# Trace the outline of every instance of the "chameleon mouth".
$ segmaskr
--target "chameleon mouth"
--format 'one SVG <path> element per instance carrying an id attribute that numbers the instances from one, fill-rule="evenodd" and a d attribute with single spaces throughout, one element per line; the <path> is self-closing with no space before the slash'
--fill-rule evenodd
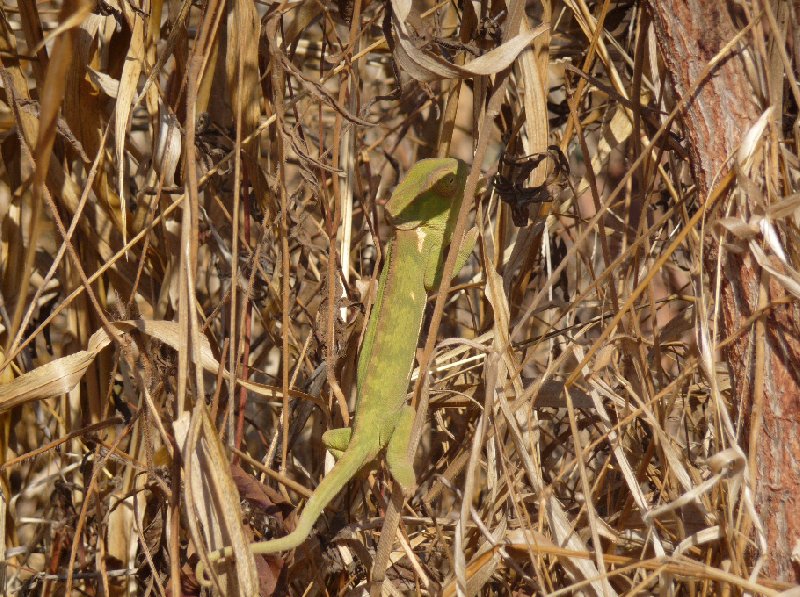
<path id="1" fill-rule="evenodd" d="M 400 212 L 393 215 L 389 210 L 385 210 L 385 216 L 388 223 L 395 229 L 412 229 L 418 227 L 423 218 L 417 213 L 413 213 L 412 207 L 411 203 Z"/>

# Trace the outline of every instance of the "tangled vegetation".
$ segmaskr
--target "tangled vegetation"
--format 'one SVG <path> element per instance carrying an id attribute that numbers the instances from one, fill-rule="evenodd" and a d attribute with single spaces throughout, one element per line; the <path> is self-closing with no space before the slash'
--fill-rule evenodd
<path id="1" fill-rule="evenodd" d="M 197 0 L 6 0 L 0 4 L 0 422 L 0 476 L 6 591 L 15 595 L 200 595 L 194 566 L 212 550 L 233 544 L 236 556 L 218 567 L 213 591 L 231 595 L 420 594 L 779 594 L 794 578 L 788 517 L 799 490 L 779 454 L 800 454 L 795 434 L 775 426 L 798 411 L 797 395 L 773 413 L 774 375 L 796 366 L 797 255 L 799 8 L 781 0 L 699 3 L 636 1 L 543 0 L 458 2 Z M 430 299 L 408 397 L 429 415 L 418 419 L 417 490 L 405 503 L 382 466 L 365 471 L 333 502 L 308 541 L 290 554 L 250 557 L 244 544 L 286 533 L 330 464 L 319 438 L 352 418 L 357 356 L 390 232 L 382 208 L 396 182 L 418 159 L 455 156 L 472 165 L 457 234 L 475 224 L 481 236 L 465 270 Z"/>

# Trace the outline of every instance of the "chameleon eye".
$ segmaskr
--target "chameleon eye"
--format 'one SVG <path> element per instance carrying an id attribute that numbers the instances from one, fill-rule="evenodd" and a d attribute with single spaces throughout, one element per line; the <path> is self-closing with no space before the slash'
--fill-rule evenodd
<path id="1" fill-rule="evenodd" d="M 455 192 L 456 188 L 456 178 L 454 174 L 448 174 L 442 178 L 436 183 L 435 187 L 437 194 L 445 196 L 450 196 Z"/>

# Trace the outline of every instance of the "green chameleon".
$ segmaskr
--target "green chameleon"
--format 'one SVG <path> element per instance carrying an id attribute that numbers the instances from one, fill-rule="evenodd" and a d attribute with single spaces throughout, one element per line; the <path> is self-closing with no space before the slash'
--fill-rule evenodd
<path id="1" fill-rule="evenodd" d="M 323 510 L 347 483 L 367 464 L 375 460 L 383 450 L 389 471 L 406 496 L 412 495 L 416 485 L 412 460 L 406 455 L 415 415 L 414 408 L 406 403 L 407 390 L 419 339 L 428 293 L 438 290 L 441 281 L 445 250 L 449 244 L 463 198 L 468 168 L 464 162 L 450 158 L 422 159 L 413 166 L 396 188 L 385 207 L 387 218 L 394 231 L 380 276 L 377 295 L 367 327 L 358 361 L 356 410 L 353 427 L 330 430 L 323 435 L 322 441 L 338 460 L 333 468 L 320 483 L 307 502 L 294 531 L 284 537 L 251 544 L 253 554 L 267 554 L 291 549 L 299 545 L 306 539 Z M 460 246 L 455 274 L 463 267 L 475 244 L 478 229 L 474 228 L 466 234 Z M 209 553 L 212 562 L 232 556 L 232 547 Z M 210 584 L 201 561 L 197 568 L 197 578 L 204 585 Z"/>

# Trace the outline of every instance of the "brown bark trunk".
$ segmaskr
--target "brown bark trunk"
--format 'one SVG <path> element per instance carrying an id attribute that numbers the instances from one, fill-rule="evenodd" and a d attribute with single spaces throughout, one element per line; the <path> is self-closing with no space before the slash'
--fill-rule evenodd
<path id="1" fill-rule="evenodd" d="M 752 471 L 756 479 L 756 502 L 766 534 L 768 549 L 764 575 L 781 580 L 797 579 L 798 568 L 792 563 L 791 552 L 795 542 L 800 540 L 800 508 L 797 501 L 800 488 L 800 347 L 798 325 L 800 310 L 791 296 L 762 270 L 748 252 L 737 254 L 726 252 L 724 256 L 721 291 L 721 336 L 726 338 L 741 328 L 760 305 L 768 304 L 772 307 L 723 352 L 729 368 L 733 391 L 733 404 L 744 418 L 746 433 L 740 442 L 749 455 Z M 747 76 L 742 55 L 734 50 L 700 86 L 682 114 L 683 131 L 688 142 L 693 173 L 700 197 L 704 197 L 729 168 L 729 160 L 764 107 Z M 711 59 L 732 39 L 740 28 L 735 25 L 734 3 L 702 0 L 649 0 L 649 5 L 661 57 L 668 71 L 677 100 L 687 98 L 697 84 L 698 76 Z M 706 254 L 705 271 L 713 274 L 719 252 L 718 235 L 707 225 L 704 242 Z M 742 39 L 744 45 L 752 45 L 752 33 Z M 744 217 L 752 213 L 746 204 Z"/>

